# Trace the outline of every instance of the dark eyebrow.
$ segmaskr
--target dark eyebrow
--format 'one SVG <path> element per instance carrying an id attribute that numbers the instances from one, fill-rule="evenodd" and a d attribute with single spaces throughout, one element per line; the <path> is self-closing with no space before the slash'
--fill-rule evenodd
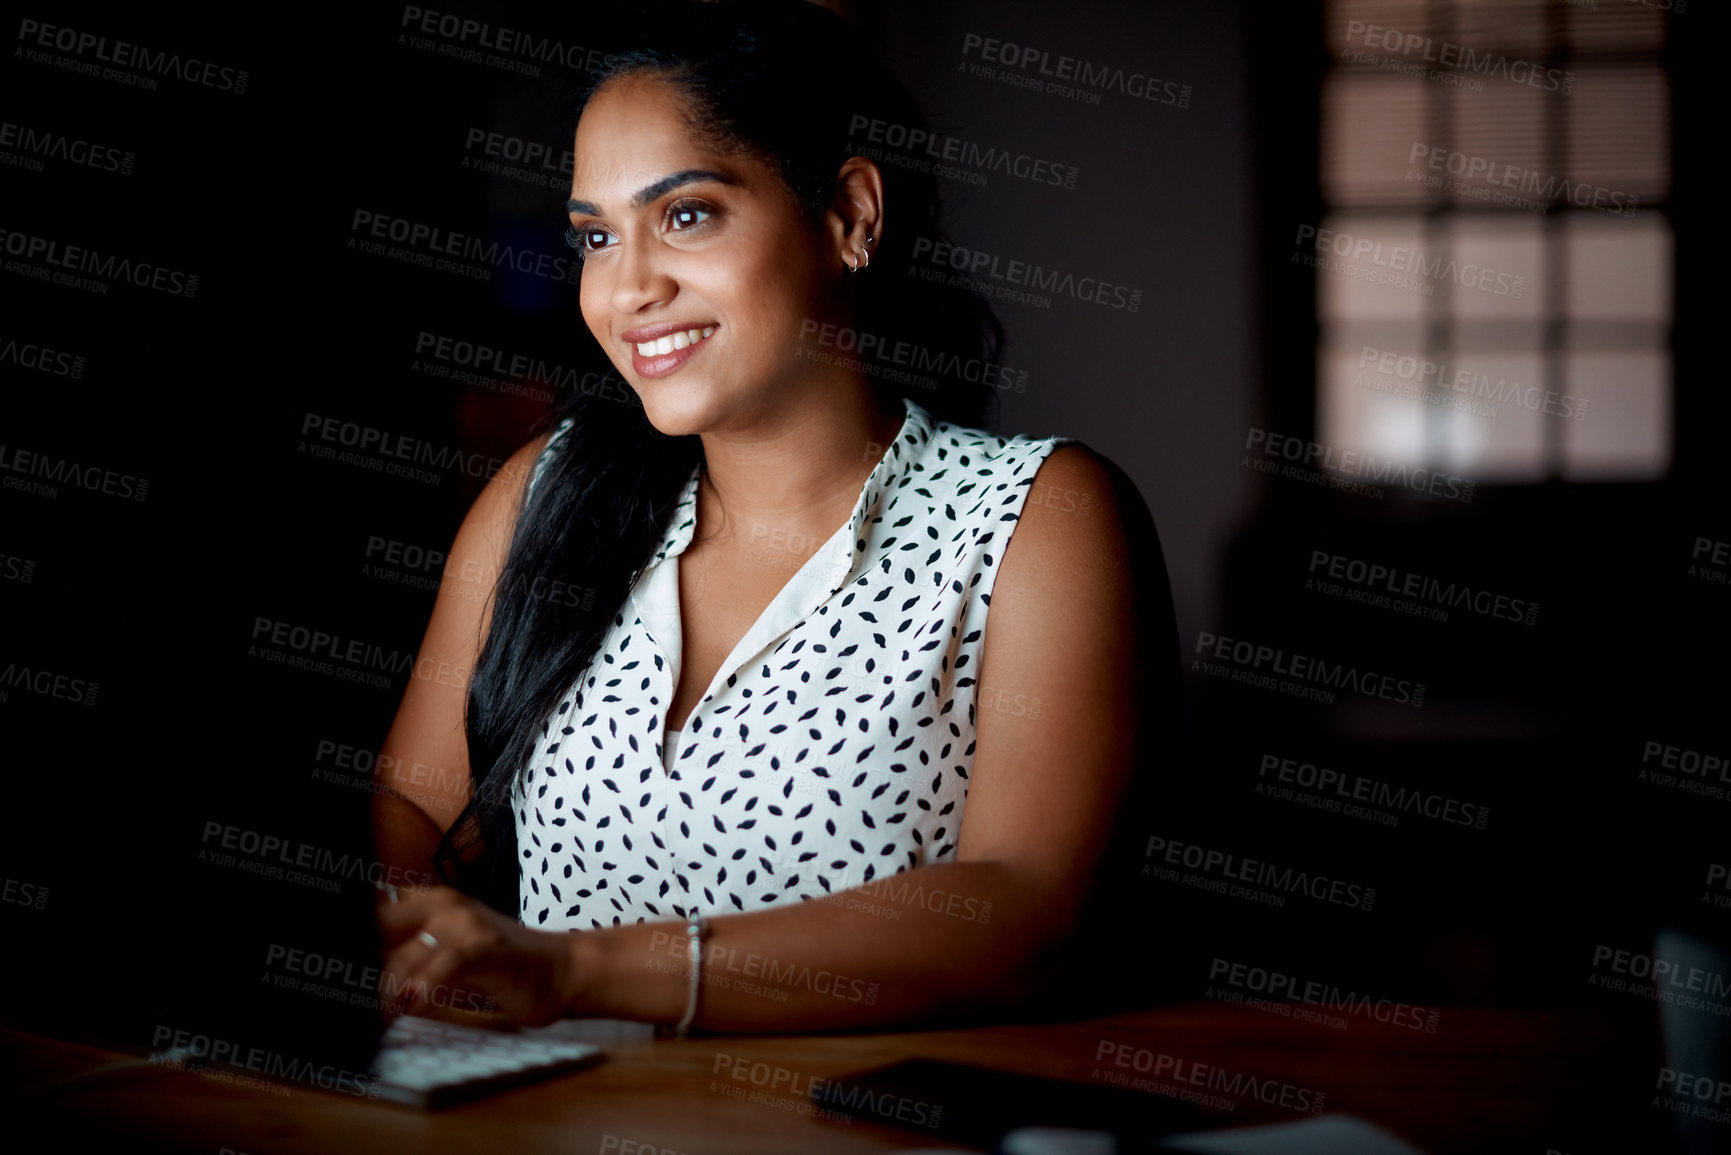
<path id="1" fill-rule="evenodd" d="M 671 174 L 640 189 L 632 196 L 630 204 L 632 208 L 641 208 L 676 188 L 692 183 L 711 181 L 736 187 L 740 182 L 732 176 L 712 170 L 690 169 Z M 568 203 L 568 212 L 597 216 L 605 216 L 598 206 L 590 202 L 572 199 Z"/>

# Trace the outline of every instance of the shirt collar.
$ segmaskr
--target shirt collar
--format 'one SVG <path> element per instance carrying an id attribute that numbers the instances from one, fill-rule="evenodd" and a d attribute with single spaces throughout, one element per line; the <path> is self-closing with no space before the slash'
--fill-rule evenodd
<path id="1" fill-rule="evenodd" d="M 717 672 L 703 704 L 713 700 L 714 686 L 731 679 L 741 666 L 818 609 L 870 563 L 869 525 L 882 517 L 881 511 L 891 491 L 909 484 L 935 429 L 929 413 L 912 400 L 904 398 L 905 419 L 892 443 L 880 450 L 881 455 L 862 487 L 850 518 L 788 581 L 736 645 Z M 638 617 L 667 658 L 661 688 L 671 698 L 679 684 L 684 645 L 677 568 L 660 564 L 683 553 L 694 538 L 696 498 L 701 471 L 695 466 L 671 517 L 667 538 L 634 586 L 630 597 Z"/>
<path id="2" fill-rule="evenodd" d="M 878 515 L 890 492 L 909 481 L 912 467 L 934 435 L 935 425 L 930 413 L 911 398 L 903 398 L 905 418 L 892 443 L 883 449 L 881 458 L 862 486 L 848 524 L 849 533 L 835 536 L 823 549 L 830 555 L 824 561 L 835 575 L 832 594 L 853 577 L 868 552 L 867 524 Z M 669 520 L 671 528 L 650 566 L 683 553 L 694 538 L 696 500 L 702 464 L 694 467 Z"/>

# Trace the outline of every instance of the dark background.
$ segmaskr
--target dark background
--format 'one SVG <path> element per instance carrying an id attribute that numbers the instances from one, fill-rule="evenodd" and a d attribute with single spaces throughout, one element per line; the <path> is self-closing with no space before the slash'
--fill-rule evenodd
<path id="1" fill-rule="evenodd" d="M 1249 427 L 1315 434 L 1316 278 L 1289 265 L 1292 223 L 1319 219 L 1317 91 L 1324 65 L 1321 10 L 1312 5 L 1065 3 L 1061 23 L 1046 5 L 862 4 L 855 18 L 950 132 L 1076 163 L 1084 177 L 1073 192 L 1002 179 L 956 193 L 949 231 L 965 244 L 1031 257 L 1144 289 L 1135 314 L 1058 299 L 1049 310 L 1000 305 L 1028 390 L 1004 395 L 995 430 L 1081 437 L 1134 477 L 1161 531 L 1185 669 L 1185 736 L 1168 764 L 1150 770 L 1112 866 L 1124 923 L 1112 970 L 1128 998 L 1201 997 L 1211 956 L 1284 967 L 1382 997 L 1652 1014 L 1651 1006 L 1586 985 L 1596 944 L 1652 954 L 1653 933 L 1668 924 L 1725 944 L 1731 916 L 1701 899 L 1707 865 L 1728 861 L 1728 803 L 1637 781 L 1646 741 L 1726 755 L 1726 586 L 1686 575 L 1696 539 L 1731 540 L 1725 508 L 1725 375 L 1713 303 L 1721 299 L 1722 143 L 1715 11 L 1691 7 L 1670 40 L 1676 259 L 1674 462 L 1654 483 L 1482 486 L 1470 506 L 1391 492 L 1381 501 L 1273 480 L 1240 464 Z M 149 480 L 142 502 L 63 485 L 53 498 L 0 490 L 0 554 L 32 563 L 30 580 L 0 580 L 0 661 L 100 684 L 93 706 L 13 689 L 0 704 L 8 820 L 0 871 L 49 892 L 42 910 L 4 903 L 8 1021 L 137 1041 L 224 990 L 242 1019 L 269 999 L 254 983 L 264 942 L 339 943 L 354 911 L 312 891 L 198 862 L 211 820 L 364 854 L 366 793 L 318 778 L 320 742 L 377 749 L 407 679 L 377 689 L 272 664 L 248 654 L 261 617 L 411 653 L 434 605 L 432 591 L 363 572 L 373 538 L 442 551 L 486 476 L 451 468 L 433 485 L 313 457 L 301 447 L 309 414 L 505 458 L 545 406 L 503 390 L 453 384 L 413 367 L 423 332 L 526 353 L 579 375 L 601 363 L 577 312 L 576 286 L 505 272 L 478 283 L 349 249 L 359 209 L 564 255 L 561 183 L 541 187 L 464 167 L 473 127 L 558 146 L 555 67 L 532 79 L 398 45 L 401 8 L 271 11 L 218 19 L 84 13 L 61 5 L 37 18 L 247 69 L 243 95 L 166 78 L 150 93 L 7 54 L 3 119 L 134 153 L 126 175 L 50 158 L 39 172 L 0 166 L 5 229 L 198 274 L 191 299 L 115 282 L 101 295 L 4 273 L 0 337 L 83 356 L 78 378 L 0 362 L 0 444 Z M 1305 566 L 1317 548 L 1531 596 L 1544 607 L 1533 629 L 1462 615 L 1439 627 L 1304 592 Z M 1190 670 L 1202 631 L 1409 673 L 1429 688 L 1422 710 L 1367 700 L 1318 707 Z M 1188 108 L 1110 97 L 1093 107 L 972 80 L 955 70 L 968 31 L 1146 67 L 1194 88 Z M 1276 911 L 1136 878 L 1150 833 L 1375 885 L 1373 912 L 1298 902 Z M 1390 828 L 1255 796 L 1258 763 L 1271 753 L 1489 806 L 1485 831 L 1407 817 Z M 606 49 L 608 14 L 474 3 L 463 14 Z M 1634 1064 L 1628 1108 L 1642 1108 L 1653 1065 Z"/>

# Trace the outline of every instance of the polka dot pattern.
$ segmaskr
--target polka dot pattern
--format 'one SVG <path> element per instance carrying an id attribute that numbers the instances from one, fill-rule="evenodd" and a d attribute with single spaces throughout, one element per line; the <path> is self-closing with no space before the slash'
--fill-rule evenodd
<path id="1" fill-rule="evenodd" d="M 694 470 L 671 517 L 664 543 L 637 581 L 592 662 L 544 722 L 537 751 L 513 781 L 523 922 L 542 929 L 582 929 L 759 909 L 818 897 L 924 864 L 953 860 L 973 763 L 976 678 L 995 573 L 1041 461 L 1068 438 L 1005 437 L 932 419 L 914 400 L 904 398 L 905 422 L 863 485 L 850 520 L 796 572 L 724 662 L 690 718 L 669 770 L 661 756 L 681 655 L 677 560 L 694 538 L 698 472 Z"/>

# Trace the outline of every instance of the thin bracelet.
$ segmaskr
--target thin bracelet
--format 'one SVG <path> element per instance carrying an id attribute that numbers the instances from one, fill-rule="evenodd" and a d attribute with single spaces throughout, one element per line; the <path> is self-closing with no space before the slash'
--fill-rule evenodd
<path id="1" fill-rule="evenodd" d="M 697 917 L 688 920 L 686 930 L 688 937 L 688 958 L 691 966 L 687 1005 L 683 1016 L 673 1030 L 674 1037 L 686 1037 L 697 1012 L 699 998 L 702 955 L 702 943 L 710 931 L 707 918 Z"/>

